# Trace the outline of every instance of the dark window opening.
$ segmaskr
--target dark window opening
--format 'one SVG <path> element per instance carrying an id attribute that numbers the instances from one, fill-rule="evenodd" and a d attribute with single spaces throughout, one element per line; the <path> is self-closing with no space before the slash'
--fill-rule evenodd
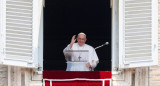
<path id="1" fill-rule="evenodd" d="M 66 62 L 64 57 L 63 50 L 70 42 L 73 35 L 77 35 L 80 32 L 84 32 L 87 36 L 87 40 L 86 44 L 88 44 L 94 47 L 96 47 L 106 42 L 110 43 L 108 46 L 105 46 L 96 50 L 98 56 L 100 61 L 95 70 L 98 71 L 109 71 L 111 70 L 111 15 L 110 0 L 47 0 L 45 1 L 44 16 L 44 70 L 66 70 Z"/>

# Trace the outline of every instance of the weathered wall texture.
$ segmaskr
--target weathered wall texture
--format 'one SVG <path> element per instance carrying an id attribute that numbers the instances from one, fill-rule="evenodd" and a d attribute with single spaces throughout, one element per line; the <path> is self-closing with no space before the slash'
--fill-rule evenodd
<path id="1" fill-rule="evenodd" d="M 13 67 L 9 67 L 8 69 L 9 73 L 8 71 L 8 75 L 10 78 L 8 80 L 9 84 L 8 82 L 9 85 L 7 86 L 42 86 L 42 75 L 36 73 L 36 71 L 35 73 L 33 69 L 27 68 Z"/>
<path id="2" fill-rule="evenodd" d="M 8 67 L 6 66 L 0 65 L 0 86 L 7 86 L 8 84 L 8 77 L 7 79 L 8 76 L 8 72 L 7 74 Z"/>
<path id="3" fill-rule="evenodd" d="M 148 67 L 140 67 L 142 68 L 138 68 L 132 69 L 134 68 L 130 69 L 127 69 L 123 70 L 120 74 L 115 74 L 111 77 L 113 77 L 112 80 L 112 86 L 148 86 L 148 82 L 149 84 L 148 79 Z"/>

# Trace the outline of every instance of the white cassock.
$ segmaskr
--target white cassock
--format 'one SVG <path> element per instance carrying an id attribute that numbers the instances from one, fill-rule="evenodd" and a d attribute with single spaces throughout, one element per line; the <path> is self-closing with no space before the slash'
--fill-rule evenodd
<path id="1" fill-rule="evenodd" d="M 92 68 L 95 68 L 99 62 L 99 61 L 98 57 L 94 48 L 87 44 L 82 45 L 84 46 L 79 46 L 79 45 L 78 43 L 74 43 L 71 49 L 70 50 L 70 45 L 67 46 L 63 51 L 63 52 L 65 56 L 65 58 L 67 62 L 67 67 L 66 71 L 90 71 L 90 68 L 89 68 L 85 65 L 89 62 Z"/>

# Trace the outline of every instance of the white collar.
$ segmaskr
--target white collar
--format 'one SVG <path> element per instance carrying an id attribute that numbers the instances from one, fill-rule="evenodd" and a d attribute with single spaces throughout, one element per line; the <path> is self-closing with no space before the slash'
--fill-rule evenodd
<path id="1" fill-rule="evenodd" d="M 81 46 L 77 43 L 78 47 L 83 47 L 86 45 L 84 44 Z"/>

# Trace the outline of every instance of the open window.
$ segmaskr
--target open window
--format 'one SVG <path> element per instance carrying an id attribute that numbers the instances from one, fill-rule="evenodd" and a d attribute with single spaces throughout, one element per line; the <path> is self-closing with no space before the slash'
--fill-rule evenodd
<path id="1" fill-rule="evenodd" d="M 146 66 L 157 65 L 158 63 L 158 0 L 119 0 L 119 68 L 126 68 L 139 67 Z"/>
<path id="2" fill-rule="evenodd" d="M 1 22 L 0 23 L 0 40 L 1 38 L 0 45 L 0 64 L 6 65 L 21 66 L 25 67 L 38 68 L 39 65 L 38 60 L 39 52 L 38 54 L 39 45 L 38 40 L 39 42 L 39 37 L 40 21 L 42 17 L 41 18 L 42 11 L 41 13 L 42 8 L 40 7 L 40 3 L 42 3 L 42 0 L 1 0 L 2 3 L 0 4 L 1 8 L 0 17 Z"/>
<path id="3" fill-rule="evenodd" d="M 111 15 L 110 0 L 59 0 L 46 0 L 45 2 L 44 15 L 44 70 L 66 70 L 67 64 L 63 53 L 63 49 L 69 44 L 73 35 L 77 35 L 78 33 L 83 32 L 87 35 L 87 40 L 86 44 L 88 44 L 95 48 L 109 41 L 109 45 L 100 48 L 96 50 L 96 52 L 98 56 L 100 61 L 96 68 L 94 69 L 97 71 L 110 71 L 111 69 Z"/>

